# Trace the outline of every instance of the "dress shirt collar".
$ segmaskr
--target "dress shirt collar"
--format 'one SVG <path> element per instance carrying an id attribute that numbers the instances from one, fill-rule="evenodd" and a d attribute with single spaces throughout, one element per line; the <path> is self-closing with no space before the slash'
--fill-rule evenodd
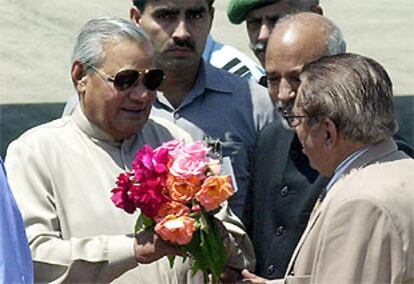
<path id="1" fill-rule="evenodd" d="M 231 94 L 233 90 L 232 86 L 229 86 L 223 76 L 222 72 L 227 72 L 213 66 L 206 61 L 202 60 L 200 67 L 199 75 L 193 90 L 202 89 L 200 90 L 209 89 L 218 92 Z M 233 74 L 232 75 L 228 74 L 231 76 L 237 76 Z"/>
<path id="2" fill-rule="evenodd" d="M 232 88 L 225 79 L 223 80 L 223 75 L 221 70 L 214 67 L 208 63 L 203 60 L 201 60 L 198 76 L 193 87 L 189 93 L 185 97 L 181 104 L 176 110 L 177 110 L 191 103 L 194 99 L 207 93 L 206 91 L 209 90 L 213 92 L 227 94 L 232 94 Z M 162 105 L 167 107 L 173 112 L 174 108 L 168 101 L 162 92 L 158 92 L 157 97 L 155 104 L 156 107 Z"/>
<path id="3" fill-rule="evenodd" d="M 331 179 L 326 187 L 326 191 L 327 193 L 330 189 L 340 177 L 344 174 L 345 170 L 349 167 L 350 164 L 367 151 L 373 146 L 368 146 L 360 149 L 356 151 L 351 154 L 339 164 L 335 170 L 334 175 Z"/>

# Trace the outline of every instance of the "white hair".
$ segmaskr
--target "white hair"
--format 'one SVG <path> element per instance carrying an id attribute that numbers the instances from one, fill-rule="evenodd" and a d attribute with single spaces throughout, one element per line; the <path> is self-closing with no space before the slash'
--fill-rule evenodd
<path id="1" fill-rule="evenodd" d="M 104 57 L 103 44 L 106 42 L 118 42 L 125 39 L 135 41 L 138 43 L 146 43 L 150 44 L 149 38 L 145 32 L 135 24 L 130 21 L 117 17 L 102 17 L 91 20 L 86 23 L 78 34 L 72 55 L 72 65 L 76 60 L 88 66 L 100 67 L 103 63 Z M 87 67 L 87 72 L 94 73 L 93 69 Z"/>

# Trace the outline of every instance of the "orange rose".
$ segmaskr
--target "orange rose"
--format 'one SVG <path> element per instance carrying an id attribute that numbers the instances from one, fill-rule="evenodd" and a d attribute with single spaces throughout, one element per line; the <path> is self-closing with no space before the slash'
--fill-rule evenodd
<path id="1" fill-rule="evenodd" d="M 167 187 L 169 192 L 169 196 L 175 201 L 185 204 L 189 202 L 200 189 L 200 179 L 197 177 L 192 177 L 188 179 L 181 179 L 170 174 L 167 180 Z"/>
<path id="2" fill-rule="evenodd" d="M 218 208 L 221 203 L 226 200 L 233 195 L 233 190 L 232 186 L 230 182 L 230 176 L 212 176 L 205 179 L 205 180 L 201 187 L 201 190 L 196 193 L 195 198 L 199 201 L 206 211 L 210 211 Z"/>
<path id="3" fill-rule="evenodd" d="M 190 209 L 186 206 L 178 202 L 174 201 L 171 201 L 166 203 L 162 204 L 158 212 L 157 216 L 154 217 L 154 220 L 158 223 L 168 215 L 182 216 L 186 215 L 190 213 Z"/>
<path id="4" fill-rule="evenodd" d="M 184 245 L 190 242 L 192 238 L 193 234 L 196 230 L 195 224 L 195 220 L 187 216 L 182 216 L 178 217 L 174 215 L 168 215 L 160 222 L 155 226 L 155 231 L 163 240 L 172 242 L 180 245 Z"/>

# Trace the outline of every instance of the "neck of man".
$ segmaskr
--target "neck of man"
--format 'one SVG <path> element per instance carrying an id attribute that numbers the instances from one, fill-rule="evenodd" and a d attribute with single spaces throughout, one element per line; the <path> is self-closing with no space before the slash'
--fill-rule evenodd
<path id="1" fill-rule="evenodd" d="M 343 139 L 345 140 L 341 140 L 333 155 L 334 159 L 332 165 L 332 174 L 333 174 L 336 168 L 346 159 L 352 154 L 361 149 L 369 145 L 366 144 L 360 143 L 359 143 Z"/>
<path id="2" fill-rule="evenodd" d="M 183 68 L 171 70 L 164 68 L 165 75 L 165 79 L 159 89 L 163 93 L 165 97 L 174 108 L 178 108 L 181 104 L 184 99 L 193 88 L 198 76 L 201 60 L 200 63 L 192 66 L 186 66 L 186 68 Z"/>

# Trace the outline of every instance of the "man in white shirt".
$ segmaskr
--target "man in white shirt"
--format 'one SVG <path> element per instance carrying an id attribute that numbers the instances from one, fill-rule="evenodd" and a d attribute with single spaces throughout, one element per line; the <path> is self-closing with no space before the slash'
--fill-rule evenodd
<path id="1" fill-rule="evenodd" d="M 6 163 L 10 183 L 23 216 L 33 258 L 36 282 L 108 283 L 114 281 L 118 283 L 202 283 L 202 275 L 191 276 L 190 262 L 177 258 L 174 269 L 170 268 L 167 259 L 162 256 L 180 254 L 179 249 L 162 240 L 150 230 L 131 236 L 137 216 L 127 215 L 113 205 L 110 198 L 118 174 L 129 169 L 137 150 L 147 144 L 154 148 L 171 139 L 191 140 L 189 133 L 161 118 L 148 119 L 158 89 L 164 78 L 164 72 L 154 67 L 154 50 L 146 34 L 132 22 L 114 17 L 105 17 L 89 21 L 79 33 L 72 57 L 72 81 L 79 95 L 80 104 L 72 115 L 33 128 L 11 143 L 6 153 Z M 242 229 L 240 221 L 228 212 L 225 204 L 218 218 L 237 231 L 231 234 L 231 251 L 227 264 L 236 269 L 251 267 L 254 262 L 252 248 Z"/>

